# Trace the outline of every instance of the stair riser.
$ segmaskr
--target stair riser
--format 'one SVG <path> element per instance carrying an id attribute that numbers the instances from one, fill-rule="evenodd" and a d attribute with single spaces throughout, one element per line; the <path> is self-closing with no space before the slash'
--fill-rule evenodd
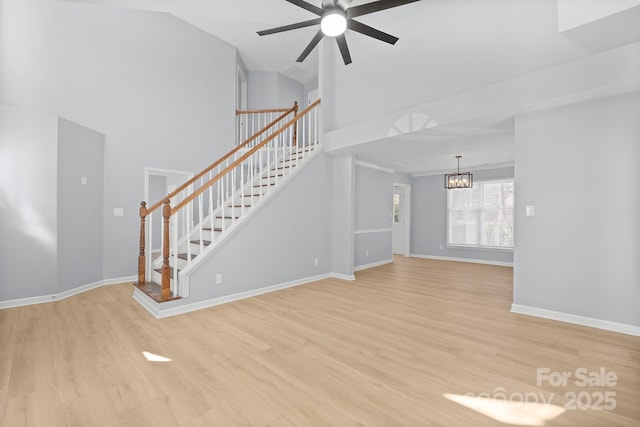
<path id="1" fill-rule="evenodd" d="M 264 196 L 254 196 L 247 195 L 243 196 L 237 197 L 234 204 L 237 205 L 245 204 L 245 205 L 249 204 L 253 205 L 257 203 L 260 199 L 266 197 Z"/>
<path id="2" fill-rule="evenodd" d="M 239 207 L 235 207 L 225 206 L 224 211 L 220 211 L 219 213 L 220 215 L 224 215 L 226 217 L 239 217 L 247 213 L 251 208 L 251 206 Z M 249 203 L 245 203 L 245 205 L 249 205 Z M 205 222 L 205 226 L 209 226 Z"/>

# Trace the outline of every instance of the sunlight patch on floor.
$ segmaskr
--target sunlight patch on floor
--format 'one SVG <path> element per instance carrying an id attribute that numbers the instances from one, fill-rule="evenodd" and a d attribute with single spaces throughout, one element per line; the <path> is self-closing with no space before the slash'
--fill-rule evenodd
<path id="1" fill-rule="evenodd" d="M 147 360 L 151 362 L 170 362 L 173 360 L 169 358 L 168 358 L 155 354 L 149 352 L 143 351 L 142 353 Z"/>
<path id="2" fill-rule="evenodd" d="M 565 408 L 548 403 L 513 401 L 473 396 L 452 394 L 444 394 L 443 396 L 448 399 L 502 423 L 520 426 L 543 426 L 548 422 L 559 416 L 565 412 Z"/>

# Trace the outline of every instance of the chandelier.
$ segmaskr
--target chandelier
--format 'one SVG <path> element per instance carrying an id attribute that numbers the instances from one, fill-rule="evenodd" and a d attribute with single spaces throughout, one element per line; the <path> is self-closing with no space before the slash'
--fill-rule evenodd
<path id="1" fill-rule="evenodd" d="M 444 185 L 446 189 L 467 188 L 473 188 L 473 175 L 469 172 L 460 173 L 459 161 L 462 156 L 458 155 L 459 156 L 455 156 L 458 162 L 458 168 L 456 173 L 449 174 L 445 174 L 445 181 Z"/>

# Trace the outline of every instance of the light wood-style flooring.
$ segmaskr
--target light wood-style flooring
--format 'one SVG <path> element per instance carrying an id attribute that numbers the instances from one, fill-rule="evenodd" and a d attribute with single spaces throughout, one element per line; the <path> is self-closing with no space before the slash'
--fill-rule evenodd
<path id="1" fill-rule="evenodd" d="M 0 425 L 8 427 L 107 426 L 437 426 L 509 426 L 444 396 L 450 395 L 481 397 L 472 401 L 492 414 L 517 413 L 521 423 L 539 406 L 506 403 L 493 409 L 491 398 L 515 401 L 521 396 L 549 398 L 556 409 L 570 404 L 571 392 L 581 397 L 581 406 L 545 422 L 549 426 L 640 426 L 640 338 L 509 313 L 512 296 L 512 269 L 503 267 L 398 257 L 394 263 L 357 273 L 357 281 L 326 280 L 158 321 L 131 299 L 133 288 L 130 284 L 107 286 L 54 303 L 0 310 Z M 617 375 L 616 386 L 579 387 L 572 376 L 566 385 L 537 384 L 537 368 L 549 368 L 552 372 L 605 371 Z M 615 410 L 585 410 L 588 396 L 594 406 L 600 392 L 614 392 Z M 143 351 L 171 360 L 166 362 L 148 361 Z"/>

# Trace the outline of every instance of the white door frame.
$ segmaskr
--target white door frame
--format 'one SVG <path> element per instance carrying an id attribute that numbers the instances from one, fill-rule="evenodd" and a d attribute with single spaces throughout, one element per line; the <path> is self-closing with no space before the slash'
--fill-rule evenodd
<path id="1" fill-rule="evenodd" d="M 247 79 L 241 67 L 237 64 L 237 80 L 236 97 L 237 95 L 236 102 L 237 103 L 236 110 L 247 110 L 248 104 L 248 87 Z"/>
<path id="2" fill-rule="evenodd" d="M 165 178 L 176 177 L 181 181 L 186 182 L 195 176 L 192 172 L 149 167 L 145 167 L 144 170 L 145 175 L 144 178 L 144 200 L 147 204 L 147 207 L 151 207 L 151 204 L 158 202 L 158 200 L 149 200 L 150 187 L 149 176 L 164 176 Z M 149 246 L 149 259 L 152 259 L 151 254 L 155 252 L 159 252 L 162 248 L 158 247 L 154 248 L 153 229 L 154 229 L 153 216 L 149 216 L 146 224 L 147 228 L 147 234 L 151 248 Z M 161 243 L 161 238 L 159 239 L 158 243 Z M 162 212 L 162 208 L 159 208 L 160 212 Z M 163 230 L 161 229 L 160 233 L 162 234 Z M 167 189 L 167 195 L 169 192 L 167 187 Z"/>
<path id="3" fill-rule="evenodd" d="M 193 172 L 185 171 L 181 171 L 158 168 L 149 167 L 145 167 L 144 190 L 144 200 L 148 203 L 154 203 L 158 201 L 149 200 L 149 176 L 153 175 L 158 176 L 180 176 L 184 177 L 184 182 L 188 181 L 194 176 Z"/>
<path id="4" fill-rule="evenodd" d="M 403 203 L 400 207 L 401 211 L 403 210 L 405 217 L 405 223 L 403 228 L 402 226 L 402 232 L 404 236 L 403 243 L 404 243 L 404 247 L 402 252 L 403 256 L 408 257 L 412 254 L 410 252 L 410 248 L 411 212 L 411 184 L 399 183 L 393 182 L 394 191 L 396 187 L 402 187 L 404 191 L 405 195 Z"/>

